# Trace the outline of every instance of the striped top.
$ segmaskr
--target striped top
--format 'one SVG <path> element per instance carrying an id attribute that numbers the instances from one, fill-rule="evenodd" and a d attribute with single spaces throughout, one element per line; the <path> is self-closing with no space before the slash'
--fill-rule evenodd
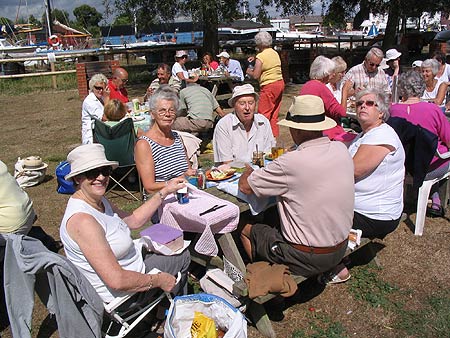
<path id="1" fill-rule="evenodd" d="M 178 133 L 173 132 L 174 142 L 171 146 L 164 146 L 159 144 L 146 136 L 141 136 L 138 140 L 142 139 L 147 141 L 149 144 L 151 149 L 154 162 L 155 172 L 155 182 L 163 182 L 182 175 L 188 170 L 188 164 L 184 147 L 182 140 Z"/>

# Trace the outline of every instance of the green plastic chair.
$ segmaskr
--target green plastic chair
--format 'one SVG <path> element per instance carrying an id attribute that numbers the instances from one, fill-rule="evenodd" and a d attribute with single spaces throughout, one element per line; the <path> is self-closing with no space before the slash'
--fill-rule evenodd
<path id="1" fill-rule="evenodd" d="M 113 190 L 118 186 L 125 191 L 137 201 L 142 200 L 142 195 L 139 199 L 135 194 L 126 189 L 122 183 L 123 180 L 131 175 L 136 167 L 134 157 L 134 147 L 136 140 L 136 136 L 132 119 L 131 118 L 127 118 L 113 126 L 110 126 L 98 119 L 94 119 L 93 134 L 94 143 L 99 143 L 103 145 L 105 149 L 105 155 L 108 160 L 119 162 L 119 166 L 109 178 L 115 183 L 107 192 L 113 193 L 120 196 L 125 197 Z M 139 194 L 142 190 L 139 175 L 137 175 L 139 182 Z"/>

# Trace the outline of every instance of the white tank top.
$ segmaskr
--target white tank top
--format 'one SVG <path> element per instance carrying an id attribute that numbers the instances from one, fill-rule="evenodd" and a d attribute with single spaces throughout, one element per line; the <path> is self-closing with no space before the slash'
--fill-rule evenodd
<path id="1" fill-rule="evenodd" d="M 425 89 L 423 94 L 421 98 L 424 100 L 429 101 L 431 101 L 435 99 L 438 94 L 438 91 L 440 86 L 442 82 L 441 80 L 438 80 L 433 90 L 432 91 L 428 91 Z M 444 107 L 446 102 L 445 97 L 443 103 L 438 107 Z"/>
<path id="2" fill-rule="evenodd" d="M 127 294 L 124 292 L 117 291 L 107 287 L 86 259 L 77 243 L 71 238 L 67 231 L 66 225 L 71 216 L 77 213 L 84 213 L 93 216 L 105 231 L 105 236 L 119 264 L 123 269 L 138 272 L 145 273 L 145 267 L 142 256 L 137 246 L 135 246 L 130 234 L 130 230 L 127 225 L 118 215 L 114 213 L 108 201 L 104 197 L 102 200 L 105 210 L 104 214 L 97 210 L 82 200 L 74 198 L 70 198 L 60 227 L 60 236 L 67 258 L 80 269 L 83 274 L 93 286 L 104 302 L 110 302 L 115 298 Z"/>

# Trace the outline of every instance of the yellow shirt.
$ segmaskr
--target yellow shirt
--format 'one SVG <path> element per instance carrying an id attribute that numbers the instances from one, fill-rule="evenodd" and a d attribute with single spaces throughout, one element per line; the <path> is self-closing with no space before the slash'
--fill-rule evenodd
<path id="1" fill-rule="evenodd" d="M 255 56 L 262 62 L 262 72 L 260 78 L 260 87 L 283 79 L 282 74 L 281 66 L 281 62 L 280 58 L 278 54 L 274 49 L 270 48 L 266 48 L 260 53 Z"/>
<path id="2" fill-rule="evenodd" d="M 14 232 L 24 225 L 30 215 L 33 211 L 32 202 L 25 191 L 21 189 L 14 178 L 8 173 L 6 165 L 0 160 L 0 233 L 9 233 Z"/>

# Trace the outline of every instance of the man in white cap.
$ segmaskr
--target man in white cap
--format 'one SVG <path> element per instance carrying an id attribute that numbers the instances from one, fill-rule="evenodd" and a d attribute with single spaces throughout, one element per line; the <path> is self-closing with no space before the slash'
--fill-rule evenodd
<path id="1" fill-rule="evenodd" d="M 224 67 L 229 74 L 230 76 L 234 77 L 239 78 L 240 82 L 244 80 L 244 76 L 242 68 L 240 62 L 234 59 L 231 59 L 229 53 L 228 53 L 224 51 L 217 55 L 220 61 L 220 65 Z"/>
<path id="2" fill-rule="evenodd" d="M 292 273 L 306 277 L 314 276 L 329 270 L 341 261 L 346 251 L 349 233 L 352 226 L 354 202 L 354 172 L 352 159 L 344 143 L 331 141 L 323 135 L 321 131 L 334 127 L 337 122 L 325 116 L 323 101 L 315 95 L 302 95 L 295 98 L 285 119 L 279 122 L 279 126 L 288 126 L 293 140 L 299 147 L 295 150 L 284 154 L 265 167 L 257 170 L 248 167 L 239 180 L 239 189 L 246 194 L 254 194 L 258 197 L 267 196 L 277 196 L 278 209 L 280 216 L 280 229 L 263 224 L 245 225 L 240 235 L 245 250 L 252 261 L 267 261 L 271 263 L 287 265 Z"/>
<path id="3" fill-rule="evenodd" d="M 403 54 L 395 49 L 389 49 L 390 50 L 387 50 L 385 56 L 386 54 L 385 60 L 388 67 L 384 69 L 385 74 L 386 74 L 389 86 L 390 90 L 391 89 L 395 78 L 397 78 L 400 72 L 400 56 Z"/>
<path id="4" fill-rule="evenodd" d="M 257 149 L 260 151 L 270 151 L 271 147 L 275 145 L 275 140 L 273 136 L 269 120 L 261 114 L 255 113 L 258 97 L 253 86 L 249 84 L 234 87 L 232 96 L 228 101 L 229 105 L 234 108 L 234 112 L 226 115 L 219 120 L 214 130 L 213 142 L 214 156 L 214 160 L 217 164 L 221 163 L 240 162 L 248 163 L 251 162 L 253 152 Z"/>
<path id="5" fill-rule="evenodd" d="M 354 93 L 366 88 L 380 88 L 387 93 L 390 92 L 387 80 L 384 71 L 380 68 L 384 55 L 383 51 L 376 47 L 372 47 L 367 53 L 363 62 L 351 68 L 345 75 L 343 79 L 344 87 L 343 85 L 342 102 L 345 102 L 349 96 L 355 95 Z"/>

